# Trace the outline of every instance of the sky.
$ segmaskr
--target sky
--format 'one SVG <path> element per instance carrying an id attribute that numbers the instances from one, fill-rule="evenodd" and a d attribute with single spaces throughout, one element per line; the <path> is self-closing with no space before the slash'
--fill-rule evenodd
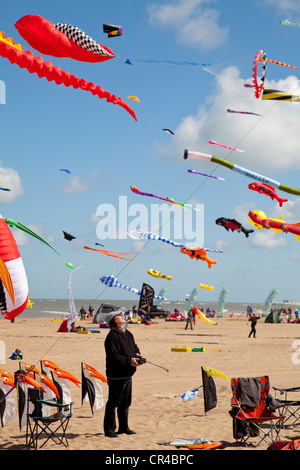
<path id="1" fill-rule="evenodd" d="M 135 111 L 137 121 L 123 108 L 82 90 L 50 82 L 12 64 L 5 58 L 0 58 L 0 186 L 11 190 L 0 192 L 1 215 L 29 226 L 50 243 L 60 254 L 16 228 L 12 228 L 27 274 L 30 298 L 68 298 L 67 286 L 70 270 L 65 263 L 80 267 L 72 277 L 73 296 L 79 300 L 126 299 L 138 302 L 138 296 L 118 288 L 108 288 L 99 281 L 101 276 L 114 275 L 123 284 L 140 289 L 144 282 L 150 284 L 157 294 L 165 287 L 168 300 L 182 300 L 200 283 L 213 286 L 214 291 L 201 289 L 197 297 L 199 301 L 216 301 L 223 286 L 228 289 L 227 300 L 233 302 L 263 302 L 274 287 L 280 291 L 276 300 L 291 299 L 300 303 L 300 245 L 293 234 L 255 229 L 247 239 L 243 233 L 227 231 L 214 222 L 218 217 L 235 218 L 246 228 L 252 228 L 248 216 L 249 210 L 263 210 L 267 217 L 278 218 L 281 214 L 287 223 L 298 223 L 300 219 L 300 201 L 298 197 L 276 190 L 279 195 L 289 200 L 280 208 L 276 200 L 247 189 L 252 180 L 218 165 L 197 159 L 183 160 L 184 149 L 215 155 L 296 188 L 300 188 L 300 103 L 256 99 L 253 90 L 243 85 L 252 83 L 253 63 L 259 50 L 263 50 L 269 59 L 300 67 L 299 47 L 300 27 L 279 24 L 284 19 L 300 24 L 300 0 L 253 0 L 249 2 L 234 0 L 164 0 L 156 1 L 120 0 L 102 1 L 54 0 L 50 2 L 13 0 L 0 3 L 1 31 L 35 55 L 122 98 Z M 51 22 L 72 24 L 114 52 L 115 58 L 101 63 L 90 63 L 44 55 L 30 46 L 13 25 L 25 15 L 39 15 Z M 175 247 L 157 240 L 146 241 L 130 237 L 127 230 L 151 231 L 181 243 L 224 251 L 207 255 L 218 263 L 209 268 L 205 261 L 193 260 Z M 268 62 L 265 87 L 300 94 L 298 70 Z M 154 214 L 164 201 L 132 193 L 131 185 L 142 191 L 188 204 L 200 211 L 165 203 L 166 219 L 155 219 Z M 123 26 L 123 36 L 110 38 L 103 32 L 103 22 Z M 100 242 L 106 250 L 130 254 L 123 260 L 83 248 L 101 248 L 95 244 Z M 152 277 L 146 272 L 151 268 L 172 277 L 171 281 Z M 244 151 L 239 152 L 208 144 L 210 139 Z M 257 113 L 261 116 L 227 113 L 227 108 Z M 220 180 L 189 173 L 189 169 L 221 177 Z M 77 238 L 67 242 L 62 231 L 70 233 Z M 165 128 L 171 129 L 174 134 L 163 132 Z"/>

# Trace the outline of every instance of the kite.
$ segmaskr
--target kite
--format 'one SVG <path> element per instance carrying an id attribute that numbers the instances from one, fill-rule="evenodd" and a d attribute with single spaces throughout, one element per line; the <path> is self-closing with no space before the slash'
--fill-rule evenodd
<path id="1" fill-rule="evenodd" d="M 182 207 L 187 208 L 194 210 L 198 210 L 191 206 L 178 202 L 171 198 L 166 198 L 155 195 L 150 193 L 146 193 L 141 191 L 137 188 L 134 186 L 130 186 L 131 190 L 137 194 L 141 195 L 146 196 L 157 198 L 164 201 L 173 203 Z"/>
<path id="2" fill-rule="evenodd" d="M 112 37 L 123 36 L 123 30 L 122 26 L 118 26 L 104 23 L 103 26 L 103 32 L 108 34 L 108 38 Z"/>
<path id="3" fill-rule="evenodd" d="M 23 263 L 15 240 L 11 231 L 8 226 L 7 222 L 2 218 L 0 218 L 0 254 L 1 264 L 0 271 L 1 275 L 0 290 L 0 310 L 5 319 L 12 320 L 27 308 L 29 294 L 27 278 Z"/>
<path id="4" fill-rule="evenodd" d="M 162 130 L 167 133 L 172 134 L 170 135 L 175 135 L 173 131 L 167 128 L 163 128 Z"/>
<path id="5" fill-rule="evenodd" d="M 217 325 L 217 323 L 207 318 L 206 317 L 197 307 L 193 307 L 193 313 L 200 317 L 202 320 L 208 323 L 213 325 Z"/>
<path id="6" fill-rule="evenodd" d="M 216 224 L 222 226 L 228 231 L 230 230 L 233 231 L 243 232 L 248 239 L 249 235 L 249 234 L 254 232 L 254 230 L 250 229 L 246 229 L 242 226 L 243 225 L 234 219 L 230 219 L 222 217 L 215 220 Z"/>
<path id="7" fill-rule="evenodd" d="M 268 219 L 263 211 L 257 210 L 253 210 L 255 211 L 250 211 L 248 215 L 250 223 L 257 229 L 271 229 L 278 233 L 284 232 L 286 233 L 290 233 L 294 234 L 297 240 L 300 241 L 300 223 L 289 224 L 284 221 L 282 216 L 278 219 Z"/>
<path id="8" fill-rule="evenodd" d="M 104 276 L 100 278 L 100 281 L 104 284 L 109 287 L 118 287 L 123 289 L 134 293 L 138 295 L 141 295 L 141 290 L 128 286 L 124 284 L 120 283 L 114 275 L 110 275 L 108 276 Z M 163 297 L 159 296 L 154 296 L 154 299 L 161 300 L 167 300 Z"/>
<path id="9" fill-rule="evenodd" d="M 213 368 L 203 366 L 203 367 L 206 372 L 208 376 L 217 376 L 223 378 L 227 380 L 230 380 L 227 376 L 215 369 L 211 369 Z"/>
<path id="10" fill-rule="evenodd" d="M 97 242 L 94 244 L 100 246 L 104 247 L 106 245 L 101 244 Z"/>
<path id="11" fill-rule="evenodd" d="M 248 189 L 256 191 L 260 193 L 260 194 L 264 194 L 270 197 L 273 201 L 275 198 L 278 202 L 281 208 L 284 202 L 288 202 L 288 199 L 282 198 L 277 194 L 274 187 L 270 185 L 263 183 L 259 183 L 253 182 L 248 185 Z"/>
<path id="12" fill-rule="evenodd" d="M 69 241 L 73 241 L 71 240 L 76 239 L 76 237 L 72 235 L 67 232 L 63 231 L 64 238 Z"/>
<path id="13" fill-rule="evenodd" d="M 300 25 L 300 24 L 290 22 L 289 20 L 285 19 L 286 20 L 282 20 L 281 19 L 280 24 L 284 25 L 291 26 L 299 27 Z"/>
<path id="14" fill-rule="evenodd" d="M 227 109 L 227 112 L 230 113 L 246 114 L 249 115 L 261 116 L 262 115 L 253 112 L 243 111 L 234 110 L 230 109 Z"/>
<path id="15" fill-rule="evenodd" d="M 121 259 L 131 261 L 135 259 L 135 257 L 131 258 L 124 257 L 123 255 L 127 255 L 132 253 L 130 252 L 118 252 L 103 250 L 96 249 L 85 246 L 83 248 L 94 251 L 110 256 Z"/>
<path id="16" fill-rule="evenodd" d="M 225 179 L 220 177 L 209 174 L 199 172 L 195 170 L 186 170 L 191 173 L 196 174 L 203 176 L 212 178 L 220 180 L 225 181 Z"/>
<path id="17" fill-rule="evenodd" d="M 287 67 L 295 69 L 297 69 L 297 67 L 281 62 L 273 60 L 267 58 L 266 61 L 271 63 Z M 259 59 L 262 61 L 265 59 L 261 58 Z"/>
<path id="18" fill-rule="evenodd" d="M 217 309 L 217 313 L 223 314 L 223 313 L 225 302 L 226 297 L 229 291 L 226 287 L 223 287 L 220 293 L 218 301 Z"/>
<path id="19" fill-rule="evenodd" d="M 39 52 L 43 54 L 61 58 L 71 58 L 79 61 L 90 62 L 102 62 L 111 59 L 115 57 L 114 53 L 107 47 L 99 44 L 84 32 L 73 25 L 60 23 L 53 24 L 44 18 L 38 15 L 26 15 L 19 19 L 15 24 L 15 26 L 21 36 L 28 44 Z"/>
<path id="20" fill-rule="evenodd" d="M 26 375 L 32 378 L 36 379 L 35 375 L 36 375 L 43 385 L 47 386 L 56 396 L 59 400 L 59 395 L 56 387 L 52 380 L 46 375 L 42 373 L 34 366 L 30 364 L 22 362 L 20 365 L 26 372 Z"/>
<path id="21" fill-rule="evenodd" d="M 80 88 L 85 91 L 91 92 L 93 95 L 97 95 L 101 99 L 106 99 L 106 101 L 121 106 L 136 120 L 137 120 L 136 116 L 133 110 L 125 101 L 106 91 L 100 86 L 95 86 L 92 82 L 88 82 L 84 79 L 80 79 L 66 71 L 62 70 L 57 66 L 53 66 L 50 61 L 45 62 L 41 56 L 35 57 L 31 51 L 23 51 L 22 45 L 14 44 L 13 38 L 5 38 L 4 33 L 0 31 L 0 56 L 8 59 L 11 63 L 15 63 L 21 68 L 26 68 L 31 73 L 36 73 L 41 78 L 45 77 L 49 81 L 53 81 L 58 85 L 63 84 L 67 87 L 71 86 L 75 89 Z"/>
<path id="22" fill-rule="evenodd" d="M 212 145 L 217 145 L 227 149 L 236 151 L 240 152 L 244 152 L 244 150 L 241 150 L 230 146 L 224 145 L 215 141 L 211 141 L 211 139 L 208 143 Z"/>
<path id="23" fill-rule="evenodd" d="M 154 277 L 160 278 L 164 278 L 168 280 L 170 280 L 173 278 L 169 275 L 165 275 L 156 270 L 152 269 L 148 269 L 150 270 L 147 270 L 148 274 L 152 275 Z"/>
<path id="24" fill-rule="evenodd" d="M 267 66 L 266 53 L 262 50 L 261 50 L 256 54 L 255 58 L 252 79 L 253 77 L 254 90 L 254 94 L 257 99 L 261 96 L 262 92 L 263 92 L 266 75 Z M 261 60 L 263 60 L 264 64 L 262 67 L 262 76 L 259 80 L 258 77 L 258 65 Z"/>
<path id="25" fill-rule="evenodd" d="M 7 191 L 12 191 L 8 188 L 6 188 L 0 187 L 0 190 Z"/>
<path id="26" fill-rule="evenodd" d="M 15 226 L 20 229 L 36 238 L 41 241 L 47 245 L 52 249 L 58 254 L 59 254 L 50 243 L 49 243 L 35 232 L 31 229 L 23 224 L 19 222 L 9 218 L 3 218 L 8 225 L 11 226 Z"/>
<path id="27" fill-rule="evenodd" d="M 185 246 L 180 249 L 181 253 L 188 255 L 192 259 L 206 261 L 208 265 L 208 269 L 209 267 L 210 269 L 212 264 L 217 264 L 217 262 L 207 257 L 206 252 L 205 250 L 201 248 L 197 248 L 186 246 Z"/>
<path id="28" fill-rule="evenodd" d="M 211 286 L 200 283 L 199 288 L 207 289 L 209 290 L 213 290 L 214 288 L 215 287 Z"/>
<path id="29" fill-rule="evenodd" d="M 128 234 L 131 238 L 136 239 L 141 239 L 158 240 L 171 245 L 175 247 L 184 248 L 186 248 L 186 244 L 180 243 L 164 238 L 153 232 L 148 232 L 141 230 L 137 230 L 136 232 L 138 236 L 138 237 L 133 236 L 133 231 L 127 231 Z M 217 250 L 208 248 L 204 248 L 205 251 L 208 251 L 218 253 L 224 253 L 223 250 Z"/>
<path id="30" fill-rule="evenodd" d="M 243 175 L 267 184 L 271 184 L 276 188 L 288 193 L 300 196 L 300 189 L 291 187 L 283 184 L 266 176 L 259 174 L 228 161 L 221 158 L 203 153 L 196 152 L 185 149 L 184 154 L 184 159 L 191 158 L 197 158 L 212 162 L 226 167 L 227 168 Z"/>
<path id="31" fill-rule="evenodd" d="M 99 379 L 103 382 L 107 383 L 107 379 L 95 369 L 88 365 L 81 362 L 82 393 L 81 400 L 83 405 L 84 402 L 89 402 L 93 414 L 98 410 L 103 407 L 103 395 L 101 387 L 97 379 Z"/>
<path id="32" fill-rule="evenodd" d="M 300 96 L 294 95 L 292 95 L 288 93 L 272 89 L 266 88 L 264 88 L 262 98 L 262 100 L 271 100 L 286 101 L 299 102 L 300 100 Z"/>
<path id="33" fill-rule="evenodd" d="M 60 171 L 65 172 L 69 174 L 72 174 L 70 173 L 72 172 L 67 169 L 60 169 Z"/>
<path id="34" fill-rule="evenodd" d="M 130 95 L 129 97 L 128 95 L 128 98 L 137 102 L 140 102 L 139 98 L 135 96 Z"/>
<path id="35" fill-rule="evenodd" d="M 72 263 L 68 262 L 64 264 L 66 265 L 65 266 L 71 269 L 75 269 L 74 265 Z"/>

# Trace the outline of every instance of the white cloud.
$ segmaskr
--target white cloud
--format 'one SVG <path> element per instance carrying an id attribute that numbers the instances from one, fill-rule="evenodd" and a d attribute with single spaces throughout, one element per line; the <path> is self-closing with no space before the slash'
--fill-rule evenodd
<path id="1" fill-rule="evenodd" d="M 22 186 L 21 178 L 15 169 L 9 168 L 0 167 L 0 186 L 3 188 L 7 188 L 11 191 L 0 191 L 0 203 L 12 202 L 20 195 L 24 194 L 24 189 Z"/>
<path id="2" fill-rule="evenodd" d="M 18 246 L 25 246 L 29 244 L 29 242 L 33 237 L 34 236 L 30 235 L 25 232 L 21 230 L 16 228 L 13 232 L 14 237 Z M 44 232 L 44 226 L 42 225 L 28 225 L 28 228 L 35 232 L 41 237 L 45 239 L 48 243 L 52 244 L 54 241 L 54 237 Z M 43 243 L 39 241 L 38 241 L 38 243 Z"/>
<path id="3" fill-rule="evenodd" d="M 244 150 L 244 154 L 231 151 L 232 159 L 241 166 L 257 172 L 264 170 L 264 174 L 272 178 L 276 170 L 300 169 L 300 161 L 299 157 L 300 147 L 299 135 L 300 129 L 300 104 L 297 103 L 255 99 L 253 89 L 244 87 L 245 80 L 240 78 L 238 69 L 232 66 L 225 69 L 216 78 L 215 94 L 209 97 L 204 105 L 199 106 L 197 114 L 184 117 L 176 130 L 170 146 L 161 150 L 164 155 L 168 154 L 177 159 L 182 159 L 184 149 L 212 154 L 232 161 L 227 150 L 210 146 L 207 141 L 212 140 Z M 266 86 L 279 90 L 300 94 L 298 80 L 294 75 L 283 80 L 266 82 Z M 227 113 L 227 108 L 258 113 L 261 117 Z M 177 151 L 182 148 L 182 152 Z"/>
<path id="4" fill-rule="evenodd" d="M 272 249 L 270 250 L 286 247 L 288 244 L 288 240 L 283 238 L 272 230 L 270 229 L 262 229 L 253 234 L 253 235 L 251 239 L 251 244 L 258 248 L 267 249 Z"/>
<path id="5" fill-rule="evenodd" d="M 300 0 L 265 0 L 265 3 L 275 8 L 284 12 L 287 12 L 300 9 Z"/>
<path id="6" fill-rule="evenodd" d="M 204 3 L 210 3 L 210 0 L 177 0 L 179 1 L 162 4 L 152 5 L 148 8 L 149 15 L 149 22 L 153 25 L 157 26 L 170 27 L 176 34 L 178 42 L 190 46 L 199 46 L 207 48 L 213 48 L 225 43 L 228 33 L 228 28 L 222 27 L 218 24 L 219 14 L 216 10 L 204 7 Z"/>

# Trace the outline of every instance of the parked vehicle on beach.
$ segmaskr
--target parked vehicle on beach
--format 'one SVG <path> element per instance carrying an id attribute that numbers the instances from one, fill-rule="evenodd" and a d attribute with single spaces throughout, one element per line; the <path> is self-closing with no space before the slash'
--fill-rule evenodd
<path id="1" fill-rule="evenodd" d="M 166 319 L 164 318 L 168 316 L 172 313 L 169 311 L 165 311 L 162 307 L 155 305 L 154 304 L 151 308 L 150 313 L 150 318 L 157 318 Z"/>

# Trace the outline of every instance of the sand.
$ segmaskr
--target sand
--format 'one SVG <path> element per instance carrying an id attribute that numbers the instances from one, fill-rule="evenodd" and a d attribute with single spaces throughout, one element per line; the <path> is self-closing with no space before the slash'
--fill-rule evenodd
<path id="1" fill-rule="evenodd" d="M 193 330 L 185 330 L 185 323 L 153 319 L 153 325 L 135 324 L 129 325 L 143 356 L 153 363 L 168 368 L 168 372 L 149 363 L 140 366 L 133 378 L 133 401 L 129 415 L 129 423 L 136 435 L 121 435 L 114 439 L 105 437 L 103 431 L 104 407 L 92 415 L 89 404 L 81 404 L 81 389 L 70 383 L 74 413 L 68 428 L 69 450 L 146 450 L 161 451 L 177 449 L 162 444 L 178 438 L 200 438 L 224 442 L 224 451 L 236 449 L 253 450 L 253 446 L 245 447 L 236 444 L 232 431 L 232 419 L 229 414 L 232 393 L 229 381 L 219 377 L 214 378 L 217 390 L 217 407 L 205 414 L 202 389 L 194 400 L 183 401 L 180 396 L 187 390 L 202 385 L 201 366 L 213 367 L 228 377 L 253 377 L 269 375 L 272 395 L 273 387 L 294 387 L 300 385 L 299 372 L 300 366 L 295 341 L 300 339 L 300 324 L 265 324 L 264 319 L 260 319 L 257 326 L 257 338 L 248 338 L 250 326 L 245 318 L 233 319 L 225 316 L 217 320 L 217 325 L 213 326 L 198 318 Z M 60 323 L 50 318 L 26 318 L 18 317 L 14 323 L 4 320 L 0 321 L 0 338 L 6 345 L 6 364 L 0 364 L 0 368 L 13 372 L 18 369 L 18 362 L 8 358 L 17 347 L 22 351 L 24 361 L 38 366 L 41 359 L 51 360 L 80 379 L 81 375 L 81 362 L 85 362 L 105 374 L 104 340 L 109 330 L 101 328 L 100 333 L 85 335 L 73 333 L 57 333 Z M 20 430 L 17 419 L 0 430 L 0 449 L 11 450 L 25 450 L 25 427 Z M 298 438 L 300 429 L 296 426 L 281 431 L 281 439 Z M 183 346 L 194 348 L 205 347 L 205 352 L 173 352 L 170 348 Z M 107 385 L 103 383 L 104 404 L 107 397 Z M 59 448 L 52 443 L 45 445 L 46 450 Z M 92 326 L 90 321 L 80 321 L 80 325 L 87 327 Z M 265 450 L 269 444 L 263 443 L 256 449 Z"/>

